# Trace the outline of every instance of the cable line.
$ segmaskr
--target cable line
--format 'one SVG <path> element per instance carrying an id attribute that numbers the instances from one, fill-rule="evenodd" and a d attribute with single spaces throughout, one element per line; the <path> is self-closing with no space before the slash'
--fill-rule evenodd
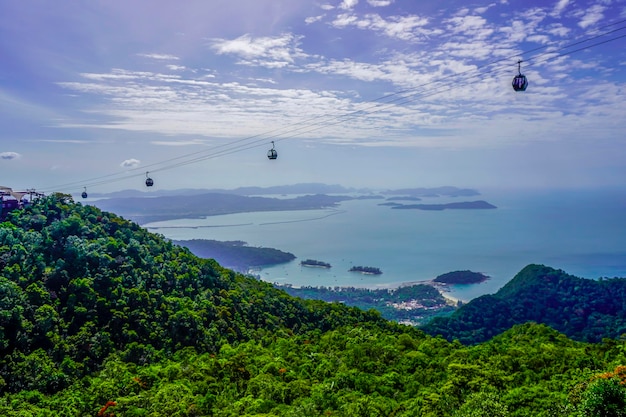
<path id="1" fill-rule="evenodd" d="M 113 183 L 136 177 L 148 171 L 153 173 L 172 169 L 231 154 L 236 153 L 266 145 L 271 138 L 275 143 L 328 127 L 343 123 L 354 118 L 372 114 L 451 90 L 457 86 L 452 82 L 463 75 L 484 80 L 485 75 L 510 69 L 509 65 L 494 66 L 516 57 L 525 56 L 548 48 L 559 42 L 553 42 L 512 56 L 500 59 L 412 87 L 394 92 L 369 101 L 355 104 L 359 109 L 340 114 L 327 114 L 311 117 L 285 126 L 231 141 L 225 144 L 215 145 L 203 150 L 197 151 L 138 167 L 128 169 L 123 172 L 104 175 L 85 180 L 66 183 L 48 188 L 66 190 L 80 187 L 91 187 Z M 572 50 L 565 51 L 573 47 L 625 30 L 626 25 L 566 45 L 551 51 L 547 51 L 524 59 L 524 62 L 538 65 L 560 57 L 566 56 L 624 38 L 626 35 L 618 36 Z M 602 26 L 595 31 L 624 23 L 625 19 Z M 430 86 L 434 88 L 424 91 L 423 88 Z M 483 70 L 490 67 L 494 67 L 489 70 Z M 545 56 L 543 60 L 538 59 Z"/>

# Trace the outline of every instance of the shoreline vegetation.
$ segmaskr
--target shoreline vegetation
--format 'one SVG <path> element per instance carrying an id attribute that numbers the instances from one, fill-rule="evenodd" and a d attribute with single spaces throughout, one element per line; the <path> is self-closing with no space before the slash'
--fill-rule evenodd
<path id="1" fill-rule="evenodd" d="M 431 280 L 417 283 L 404 284 L 394 288 L 375 288 L 343 287 L 307 286 L 297 287 L 290 284 L 283 284 L 273 283 L 274 287 L 283 290 L 290 295 L 306 299 L 340 303 L 366 311 L 373 309 L 379 312 L 383 318 L 407 325 L 418 326 L 426 323 L 435 317 L 448 315 L 455 311 L 463 303 L 459 300 L 444 294 L 444 287 Z"/>

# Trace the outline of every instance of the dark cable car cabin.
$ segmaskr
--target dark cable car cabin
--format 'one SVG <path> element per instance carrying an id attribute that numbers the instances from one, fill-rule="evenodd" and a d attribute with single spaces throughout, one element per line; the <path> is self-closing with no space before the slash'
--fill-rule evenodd
<path id="1" fill-rule="evenodd" d="M 518 75 L 515 76 L 512 82 L 512 86 L 515 91 L 524 91 L 527 89 L 528 83 L 526 76 L 521 73 L 521 64 L 522 60 L 518 60 Z"/>
<path id="2" fill-rule="evenodd" d="M 146 178 L 145 183 L 147 187 L 150 187 L 154 185 L 154 183 L 153 179 L 148 176 L 149 172 L 146 172 Z"/>
<path id="3" fill-rule="evenodd" d="M 272 141 L 272 147 L 269 151 L 268 149 L 267 157 L 271 160 L 276 160 L 278 155 L 277 152 L 274 148 L 274 141 Z"/>
<path id="4" fill-rule="evenodd" d="M 86 191 L 86 187 L 84 187 L 84 190 L 81 195 L 83 199 L 85 199 L 89 196 L 88 195 Z"/>

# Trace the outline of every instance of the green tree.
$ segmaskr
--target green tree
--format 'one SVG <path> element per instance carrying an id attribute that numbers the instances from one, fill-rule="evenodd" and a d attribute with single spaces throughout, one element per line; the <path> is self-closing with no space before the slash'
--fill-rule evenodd
<path id="1" fill-rule="evenodd" d="M 470 395 L 467 399 L 454 415 L 454 417 L 506 417 L 510 416 L 509 412 L 506 405 L 501 403 L 498 396 L 494 393 L 488 392 L 480 392 Z"/>
<path id="2" fill-rule="evenodd" d="M 583 394 L 579 410 L 580 417 L 626 417 L 626 389 L 619 379 L 615 378 L 599 378 L 590 384 Z"/>

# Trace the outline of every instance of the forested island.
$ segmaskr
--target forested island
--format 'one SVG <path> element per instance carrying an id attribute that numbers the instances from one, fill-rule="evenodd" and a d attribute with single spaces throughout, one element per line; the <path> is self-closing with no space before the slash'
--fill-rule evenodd
<path id="1" fill-rule="evenodd" d="M 173 241 L 173 243 L 186 247 L 197 256 L 204 258 L 211 258 L 216 260 L 221 264 L 229 268 L 242 272 L 246 272 L 251 268 L 279 264 L 289 262 L 297 258 L 294 254 L 273 248 L 261 247 L 249 247 L 246 242 L 240 241 L 221 241 L 201 239 L 187 240 Z"/>
<path id="2" fill-rule="evenodd" d="M 465 270 L 461 271 L 455 271 L 442 274 L 436 277 L 433 281 L 437 283 L 450 284 L 471 284 L 480 283 L 486 281 L 490 277 L 481 273 L 469 271 L 470 270 Z"/>
<path id="3" fill-rule="evenodd" d="M 270 284 L 222 267 L 214 259 L 205 259 L 113 213 L 75 203 L 68 194 L 53 194 L 22 210 L 12 211 L 0 228 L 0 416 L 136 416 L 201 417 L 279 416 L 318 417 L 446 416 L 541 417 L 622 416 L 626 406 L 626 304 L 626 282 L 622 279 L 585 280 L 539 264 L 527 266 L 496 294 L 471 301 L 447 318 L 435 318 L 424 329 L 455 341 L 429 335 L 416 328 L 384 319 L 379 311 L 294 297 Z M 407 303 L 416 296 L 413 291 L 429 291 L 417 286 L 407 289 Z"/>
<path id="4" fill-rule="evenodd" d="M 363 266 L 354 266 L 349 269 L 349 272 L 357 272 L 365 274 L 379 275 L 383 273 L 382 272 L 379 268 L 375 267 Z"/>
<path id="5" fill-rule="evenodd" d="M 307 259 L 302 261 L 299 263 L 303 266 L 312 267 L 331 268 L 331 264 L 326 262 L 311 259 Z"/>

